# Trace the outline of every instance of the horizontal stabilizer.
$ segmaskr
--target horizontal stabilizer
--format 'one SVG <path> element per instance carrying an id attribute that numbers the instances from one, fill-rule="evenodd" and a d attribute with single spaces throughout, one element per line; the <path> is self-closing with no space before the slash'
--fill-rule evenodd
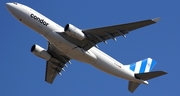
<path id="1" fill-rule="evenodd" d="M 152 71 L 154 72 L 149 72 L 136 74 L 135 75 L 136 78 L 144 80 L 147 80 L 158 77 L 159 76 L 161 76 L 167 74 L 166 72 L 162 71 Z"/>
<path id="2" fill-rule="evenodd" d="M 129 81 L 128 90 L 132 93 L 135 91 L 140 84 L 141 83 L 137 83 L 135 82 Z"/>

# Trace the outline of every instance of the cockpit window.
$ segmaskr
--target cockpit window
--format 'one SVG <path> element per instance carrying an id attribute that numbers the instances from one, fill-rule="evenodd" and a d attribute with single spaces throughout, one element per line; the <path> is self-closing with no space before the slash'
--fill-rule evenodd
<path id="1" fill-rule="evenodd" d="M 15 2 L 13 3 L 17 5 L 17 2 Z"/>

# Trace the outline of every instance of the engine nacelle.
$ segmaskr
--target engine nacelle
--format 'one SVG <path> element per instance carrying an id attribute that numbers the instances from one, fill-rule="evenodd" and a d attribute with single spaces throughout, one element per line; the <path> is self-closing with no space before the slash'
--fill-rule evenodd
<path id="1" fill-rule="evenodd" d="M 38 45 L 34 44 L 31 48 L 31 52 L 37 56 L 41 58 L 47 60 L 45 61 L 49 61 L 51 58 L 51 56 L 45 49 Z"/>
<path id="2" fill-rule="evenodd" d="M 80 40 L 82 40 L 86 38 L 85 34 L 81 31 L 83 30 L 80 30 L 80 29 L 76 27 L 71 24 L 67 24 L 65 27 L 64 31 L 70 36 Z"/>

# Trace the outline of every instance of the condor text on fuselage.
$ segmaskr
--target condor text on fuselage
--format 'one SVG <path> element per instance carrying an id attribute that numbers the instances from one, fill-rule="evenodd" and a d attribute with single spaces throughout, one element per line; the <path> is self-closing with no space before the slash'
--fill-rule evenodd
<path id="1" fill-rule="evenodd" d="M 32 14 L 29 16 L 38 22 L 46 26 L 50 25 L 48 23 L 43 20 L 45 19 L 42 19 L 33 14 Z"/>

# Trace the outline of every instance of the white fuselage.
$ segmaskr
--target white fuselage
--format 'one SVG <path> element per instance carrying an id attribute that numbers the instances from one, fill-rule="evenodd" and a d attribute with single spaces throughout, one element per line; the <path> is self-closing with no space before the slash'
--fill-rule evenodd
<path id="1" fill-rule="evenodd" d="M 8 3 L 6 4 L 8 9 L 12 14 L 12 15 L 24 24 L 37 32 L 43 36 L 52 44 L 65 55 L 73 59 L 86 63 L 90 64 L 95 67 L 105 72 L 118 77 L 126 79 L 132 81 L 142 83 L 145 81 L 137 79 L 134 77 L 134 72 L 127 68 L 122 64 L 106 54 L 95 47 L 93 47 L 87 51 L 85 51 L 77 46 L 70 42 L 65 39 L 60 35 L 58 33 L 64 32 L 64 28 L 60 26 L 46 17 L 42 15 L 36 11 L 26 6 L 21 4 Z"/>

